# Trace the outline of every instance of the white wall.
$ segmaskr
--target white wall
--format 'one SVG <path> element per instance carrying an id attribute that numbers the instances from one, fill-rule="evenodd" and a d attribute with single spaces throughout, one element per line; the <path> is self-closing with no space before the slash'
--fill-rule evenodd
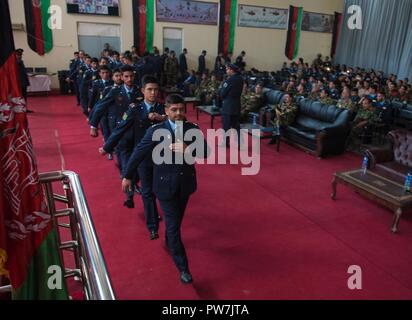
<path id="1" fill-rule="evenodd" d="M 77 22 L 87 22 L 117 24 L 121 25 L 121 45 L 123 51 L 129 49 L 133 43 L 132 1 L 128 0 L 121 0 L 120 17 L 114 17 L 66 14 L 66 0 L 51 0 L 51 5 L 59 5 L 63 12 L 63 29 L 53 31 L 54 48 L 51 52 L 43 57 L 39 56 L 28 47 L 26 34 L 22 31 L 14 31 L 16 47 L 25 49 L 24 61 L 27 67 L 47 67 L 50 72 L 55 72 L 66 69 L 74 51 L 78 51 Z M 234 54 L 235 58 L 243 49 L 247 52 L 246 59 L 248 68 L 255 67 L 262 70 L 276 70 L 280 68 L 283 62 L 288 60 L 284 55 L 287 31 L 283 30 L 237 27 L 236 30 Z M 163 49 L 163 27 L 183 28 L 183 46 L 189 50 L 188 60 L 190 68 L 197 68 L 197 59 L 203 49 L 208 50 L 207 62 L 208 68 L 212 68 L 217 54 L 218 40 L 218 26 L 212 26 L 155 22 L 154 45 Z M 239 0 L 239 4 L 256 5 L 287 9 L 290 5 L 301 6 L 307 11 L 331 14 L 335 11 L 342 12 L 344 5 L 344 0 L 253 0 L 249 1 Z M 332 39 L 332 34 L 307 32 L 302 31 L 299 56 L 311 62 L 318 52 L 329 56 Z M 25 23 L 23 1 L 10 1 L 12 23 Z M 53 78 L 53 87 L 58 87 L 57 77 Z M 218 0 L 207 0 L 211 2 L 218 2 Z"/>

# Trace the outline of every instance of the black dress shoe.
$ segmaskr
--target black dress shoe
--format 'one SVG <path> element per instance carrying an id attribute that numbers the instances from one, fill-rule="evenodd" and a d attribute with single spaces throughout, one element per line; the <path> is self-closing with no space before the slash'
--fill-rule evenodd
<path id="1" fill-rule="evenodd" d="M 134 203 L 133 199 L 128 199 L 124 202 L 124 206 L 130 209 L 133 209 L 134 207 Z"/>
<path id="2" fill-rule="evenodd" d="M 151 231 L 150 236 L 150 240 L 154 240 L 159 239 L 159 235 L 158 232 L 154 231 Z"/>
<path id="3" fill-rule="evenodd" d="M 182 283 L 187 284 L 189 284 L 193 282 L 193 279 L 190 273 L 188 272 L 181 272 L 180 278 Z"/>

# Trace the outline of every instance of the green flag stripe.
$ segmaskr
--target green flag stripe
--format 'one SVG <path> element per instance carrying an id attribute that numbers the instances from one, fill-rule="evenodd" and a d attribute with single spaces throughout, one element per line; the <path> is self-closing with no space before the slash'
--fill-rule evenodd
<path id="1" fill-rule="evenodd" d="M 146 17 L 146 50 L 150 52 L 154 51 L 153 50 L 154 30 L 154 6 L 155 1 L 148 0 L 147 2 L 146 9 L 147 10 Z"/>
<path id="2" fill-rule="evenodd" d="M 293 59 L 294 59 L 298 56 L 300 40 L 301 29 L 303 12 L 303 8 L 301 7 L 299 8 L 298 9 L 298 17 L 296 29 L 296 37 L 294 51 L 293 55 Z"/>
<path id="3" fill-rule="evenodd" d="M 64 277 L 64 268 L 61 268 L 61 279 L 62 289 L 51 290 L 48 285 L 50 277 L 56 276 L 56 274 L 48 273 L 50 266 L 62 266 L 60 256 L 57 245 L 57 238 L 56 231 L 53 229 L 48 235 L 32 257 L 26 278 L 23 284 L 20 288 L 13 290 L 12 295 L 14 300 L 68 300 L 68 293 Z M 52 283 L 56 283 L 55 281 L 51 281 Z"/>
<path id="4" fill-rule="evenodd" d="M 234 49 L 235 35 L 236 24 L 237 4 L 237 0 L 233 0 L 231 1 L 230 18 L 230 24 L 229 39 L 228 52 L 233 53 Z"/>
<path id="5" fill-rule="evenodd" d="M 42 0 L 41 3 L 42 28 L 44 43 L 44 47 L 45 53 L 46 53 L 50 52 L 53 47 L 53 43 L 52 32 L 48 24 L 49 23 L 50 15 L 48 11 L 50 7 L 50 0 Z"/>

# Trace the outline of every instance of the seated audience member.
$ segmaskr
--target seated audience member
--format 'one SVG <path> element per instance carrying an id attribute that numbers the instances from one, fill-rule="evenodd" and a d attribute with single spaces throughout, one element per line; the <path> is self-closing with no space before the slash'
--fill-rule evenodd
<path id="1" fill-rule="evenodd" d="M 274 144 L 277 142 L 278 136 L 282 134 L 282 131 L 287 127 L 294 122 L 298 111 L 297 105 L 293 102 L 293 96 L 288 93 L 284 95 L 283 103 L 274 107 L 273 112 L 274 116 L 272 119 L 271 123 L 274 127 L 273 135 L 271 140 L 268 144 Z"/>
<path id="2" fill-rule="evenodd" d="M 372 85 L 369 89 L 368 97 L 372 102 L 376 101 L 377 97 L 378 87 L 377 85 Z"/>
<path id="3" fill-rule="evenodd" d="M 320 95 L 319 102 L 321 102 L 322 104 L 329 105 L 333 105 L 335 104 L 334 100 L 330 97 L 327 89 L 323 89 L 320 91 Z"/>
<path id="4" fill-rule="evenodd" d="M 312 86 L 312 90 L 308 98 L 313 101 L 315 101 L 319 99 L 320 97 L 320 87 L 318 83 L 314 83 Z"/>
<path id="5" fill-rule="evenodd" d="M 245 94 L 247 95 L 242 95 L 241 114 L 241 120 L 243 121 L 247 121 L 249 113 L 253 112 L 255 113 L 259 112 L 263 105 L 263 85 L 262 83 L 258 83 L 255 87 L 255 91 L 249 91 Z"/>
<path id="6" fill-rule="evenodd" d="M 365 97 L 362 102 L 362 105 L 357 114 L 352 124 L 352 127 L 350 135 L 350 146 L 357 148 L 359 143 L 359 140 L 362 134 L 369 134 L 372 132 L 374 124 L 380 123 L 380 119 L 375 107 L 372 104 L 371 100 L 367 97 Z M 360 142 L 364 143 L 367 141 L 361 141 Z"/>
<path id="7" fill-rule="evenodd" d="M 377 100 L 372 103 L 373 105 L 376 109 L 376 111 L 380 118 L 383 123 L 388 126 L 391 126 L 393 122 L 393 110 L 391 104 L 386 100 L 385 93 L 382 91 L 377 94 Z"/>
<path id="8" fill-rule="evenodd" d="M 398 94 L 398 98 L 397 99 L 401 102 L 406 104 L 411 103 L 409 91 L 408 93 L 408 87 L 405 85 L 401 85 L 399 88 Z"/>
<path id="9" fill-rule="evenodd" d="M 328 92 L 330 97 L 335 100 L 338 100 L 339 98 L 339 92 L 336 88 L 336 86 L 334 82 L 332 81 L 330 81 L 329 84 Z"/>
<path id="10" fill-rule="evenodd" d="M 206 95 L 208 85 L 210 81 L 207 73 L 202 73 L 201 80 L 201 81 L 198 87 L 196 88 L 195 95 L 197 99 L 201 100 L 201 102 L 204 106 L 205 103 L 204 98 L 205 93 Z"/>
<path id="11" fill-rule="evenodd" d="M 297 100 L 300 99 L 308 97 L 308 95 L 306 91 L 304 86 L 301 84 L 297 87 L 297 91 L 295 99 Z"/>
<path id="12" fill-rule="evenodd" d="M 350 94 L 350 89 L 347 87 L 345 87 L 342 92 L 341 99 L 340 98 L 337 104 L 337 107 L 349 110 L 353 113 L 357 113 L 356 104 L 353 103 Z"/>
<path id="13" fill-rule="evenodd" d="M 196 77 L 196 72 L 193 70 L 192 69 L 189 75 L 178 87 L 184 91 L 184 96 L 186 97 L 190 97 L 195 95 L 196 84 L 197 80 Z"/>
<path id="14" fill-rule="evenodd" d="M 357 106 L 358 106 L 358 105 L 360 101 L 359 93 L 358 88 L 353 88 L 351 91 L 351 99 L 354 105 Z"/>

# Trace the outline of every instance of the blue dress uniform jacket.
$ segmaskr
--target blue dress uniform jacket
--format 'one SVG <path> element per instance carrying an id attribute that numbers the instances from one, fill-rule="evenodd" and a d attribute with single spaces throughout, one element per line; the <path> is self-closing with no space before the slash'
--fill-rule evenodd
<path id="1" fill-rule="evenodd" d="M 188 164 L 184 161 L 184 164 L 154 164 L 154 168 L 153 191 L 159 200 L 167 200 L 171 199 L 177 195 L 181 197 L 187 197 L 194 193 L 197 189 L 196 171 L 194 165 Z M 125 176 L 126 179 L 132 179 L 137 167 L 145 160 L 148 155 L 152 156 L 152 151 L 156 146 L 164 141 L 164 136 L 162 141 L 153 141 L 153 136 L 156 130 L 163 129 L 170 131 L 171 143 L 175 143 L 176 139 L 175 134 L 168 121 L 166 121 L 150 128 L 140 143 L 135 149 L 128 163 Z M 185 122 L 183 130 L 185 134 L 188 130 L 195 129 L 200 130 L 197 125 L 189 122 Z M 206 159 L 210 151 L 205 140 L 204 143 L 204 156 Z M 185 140 L 186 145 L 190 146 L 194 141 Z"/>
<path id="2" fill-rule="evenodd" d="M 133 87 L 131 96 L 129 99 L 126 89 L 124 85 L 113 87 L 107 95 L 100 101 L 96 104 L 94 108 L 93 115 L 90 120 L 91 126 L 97 128 L 100 121 L 103 116 L 107 113 L 110 122 L 114 122 L 115 126 L 120 123 L 122 118 L 124 114 L 128 110 L 130 105 L 134 103 L 137 104 L 142 95 L 140 91 L 137 87 Z"/>
<path id="3" fill-rule="evenodd" d="M 225 81 L 219 91 L 219 95 L 223 101 L 222 110 L 223 115 L 240 115 L 241 111 L 241 96 L 242 94 L 244 81 L 242 76 L 236 73 Z"/>
<path id="4" fill-rule="evenodd" d="M 105 95 L 104 94 L 105 89 L 113 86 L 113 81 L 111 80 L 106 81 L 99 79 L 100 80 L 95 80 L 92 84 L 92 85 L 91 89 L 89 93 L 89 103 L 88 107 L 92 110 L 93 108 L 99 100 L 102 100 Z M 106 93 L 107 95 L 107 90 Z"/>
<path id="5" fill-rule="evenodd" d="M 183 164 L 154 164 L 153 175 L 153 192 L 158 198 L 164 213 L 166 228 L 166 236 L 165 240 L 175 263 L 180 272 L 189 272 L 189 267 L 186 252 L 181 237 L 180 229 L 189 198 L 197 189 L 196 174 L 194 165 L 187 164 L 183 160 Z M 147 156 L 152 154 L 154 148 L 162 142 L 153 141 L 153 136 L 157 130 L 162 129 L 170 133 L 166 142 L 175 142 L 176 139 L 174 131 L 168 120 L 163 123 L 154 126 L 149 129 L 141 142 L 134 151 L 129 161 L 126 172 L 126 178 L 131 179 L 136 169 L 144 160 Z M 183 126 L 183 134 L 191 129 L 199 130 L 198 126 L 187 121 Z M 208 154 L 208 148 L 206 142 L 204 141 L 205 148 L 204 152 L 205 158 Z M 185 141 L 184 141 L 189 147 L 194 141 Z"/>
<path id="6" fill-rule="evenodd" d="M 103 148 L 107 153 L 112 153 L 115 148 L 124 135 L 129 131 L 129 136 L 133 135 L 133 148 L 137 146 L 141 141 L 144 137 L 148 129 L 157 123 L 152 121 L 148 118 L 149 113 L 155 112 L 161 115 L 165 115 L 165 109 L 163 104 L 156 103 L 150 112 L 147 111 L 146 104 L 143 102 L 138 105 L 131 106 L 128 110 L 124 115 L 122 121 L 118 125 L 114 132 L 113 132 Z M 152 161 L 149 155 L 141 165 L 147 167 L 152 167 Z"/>

